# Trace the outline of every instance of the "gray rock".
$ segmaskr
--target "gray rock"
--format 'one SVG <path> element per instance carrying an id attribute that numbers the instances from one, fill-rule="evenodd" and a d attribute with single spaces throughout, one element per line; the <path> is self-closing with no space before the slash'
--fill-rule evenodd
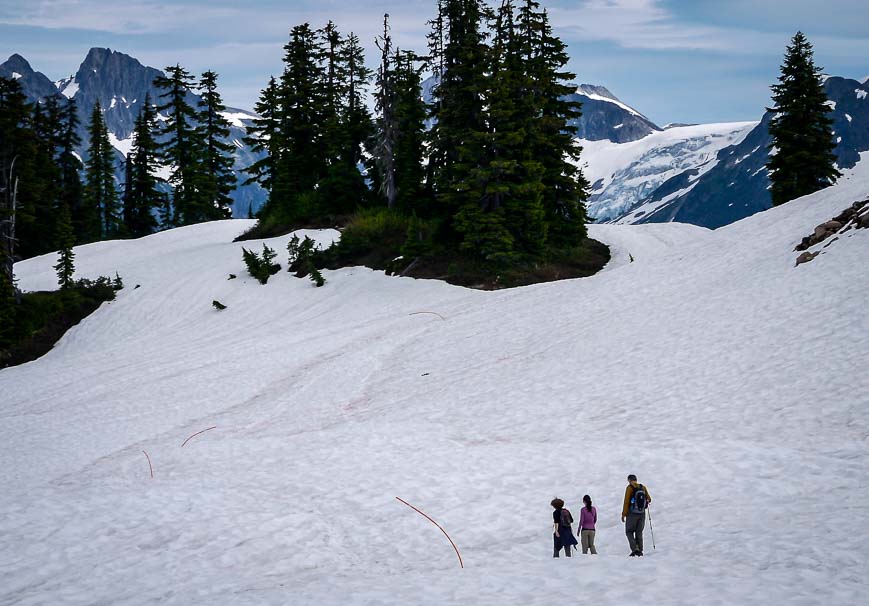
<path id="1" fill-rule="evenodd" d="M 795 266 L 808 262 L 815 258 L 819 253 L 806 251 L 801 254 L 797 257 Z"/>

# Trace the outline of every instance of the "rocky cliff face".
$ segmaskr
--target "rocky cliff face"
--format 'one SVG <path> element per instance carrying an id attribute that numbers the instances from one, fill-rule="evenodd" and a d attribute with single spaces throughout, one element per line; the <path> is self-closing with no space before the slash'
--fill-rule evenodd
<path id="1" fill-rule="evenodd" d="M 582 116 L 571 124 L 578 128 L 578 137 L 591 141 L 606 140 L 618 143 L 635 141 L 661 129 L 650 120 L 634 109 L 622 102 L 605 87 L 581 83 L 574 94 L 567 97 L 571 100 L 581 103 Z"/>

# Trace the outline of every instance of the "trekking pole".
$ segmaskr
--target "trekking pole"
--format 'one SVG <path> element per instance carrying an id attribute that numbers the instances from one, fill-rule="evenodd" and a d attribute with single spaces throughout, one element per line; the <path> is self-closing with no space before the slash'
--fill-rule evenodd
<path id="1" fill-rule="evenodd" d="M 653 544 L 653 550 L 656 550 L 654 535 L 653 527 L 652 522 L 652 518 L 650 508 L 649 506 L 646 511 L 647 511 L 649 519 L 649 523 L 651 536 Z"/>

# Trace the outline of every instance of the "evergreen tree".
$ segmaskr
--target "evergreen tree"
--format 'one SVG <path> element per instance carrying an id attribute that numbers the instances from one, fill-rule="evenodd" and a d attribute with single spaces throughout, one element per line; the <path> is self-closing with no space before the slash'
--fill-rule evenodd
<path id="1" fill-rule="evenodd" d="M 498 195 L 490 195 L 488 177 L 481 170 L 493 161 L 492 141 L 486 108 L 486 93 L 492 66 L 490 51 L 486 43 L 488 35 L 484 28 L 484 21 L 493 18 L 492 12 L 480 0 L 444 0 L 442 11 L 446 37 L 443 53 L 443 75 L 434 92 L 436 100 L 432 117 L 438 119 L 431 132 L 431 144 L 436 165 L 433 170 L 433 182 L 439 212 L 445 219 L 440 239 L 459 239 L 463 249 L 472 252 L 487 261 L 501 263 L 508 261 L 514 246 L 514 239 L 507 228 L 505 212 Z"/>
<path id="2" fill-rule="evenodd" d="M 111 238 L 119 235 L 122 222 L 114 176 L 115 152 L 110 142 L 99 102 L 94 105 L 90 120 L 88 158 L 86 164 L 86 180 L 84 193 L 85 205 L 98 214 L 100 231 L 96 234 L 89 234 L 87 239 Z"/>
<path id="3" fill-rule="evenodd" d="M 26 163 L 18 161 L 20 154 L 27 153 L 29 144 L 28 130 L 26 126 L 29 108 L 18 81 L 0 77 L 0 350 L 10 344 L 14 338 L 17 324 L 16 297 L 14 278 L 15 207 L 17 200 L 17 185 L 20 181 L 18 169 Z"/>
<path id="4" fill-rule="evenodd" d="M 395 110 L 397 101 L 394 78 L 392 42 L 389 23 L 389 15 L 385 13 L 383 23 L 383 34 L 377 41 L 377 45 L 381 52 L 381 63 L 377 72 L 376 110 L 378 114 L 375 153 L 376 165 L 378 170 L 380 193 L 385 197 L 387 208 L 394 208 L 398 193 L 396 184 L 395 165 L 395 151 L 398 128 Z"/>
<path id="5" fill-rule="evenodd" d="M 202 194 L 208 203 L 204 210 L 207 219 L 222 219 L 231 218 L 233 201 L 229 194 L 235 189 L 237 180 L 233 170 L 234 158 L 233 154 L 234 146 L 225 141 L 231 132 L 229 122 L 221 114 L 226 108 L 217 89 L 217 74 L 212 71 L 207 71 L 202 74 L 199 85 L 200 97 L 198 118 L 200 125 L 200 135 L 204 144 L 202 159 Z"/>
<path id="6" fill-rule="evenodd" d="M 263 157 L 244 170 L 251 176 L 243 184 L 259 183 L 264 189 L 271 191 L 275 179 L 276 169 L 284 145 L 280 129 L 281 119 L 280 97 L 281 93 L 276 79 L 271 76 L 268 86 L 262 90 L 255 109 L 260 118 L 253 119 L 253 126 L 248 128 L 248 136 L 244 138 L 244 142 L 252 148 L 254 152 L 263 153 Z"/>
<path id="7" fill-rule="evenodd" d="M 14 297 L 14 284 L 13 263 L 17 252 L 16 243 L 20 238 L 17 226 L 26 212 L 28 202 L 32 205 L 33 192 L 29 186 L 34 178 L 33 164 L 36 156 L 35 145 L 35 137 L 30 127 L 30 107 L 17 80 L 0 77 L 0 250 L 0 298 L 8 297 L 8 289 L 12 289 Z"/>
<path id="8" fill-rule="evenodd" d="M 73 276 L 74 274 L 74 254 L 73 247 L 75 244 L 75 236 L 72 224 L 71 214 L 69 209 L 65 202 L 61 202 L 56 219 L 56 233 L 55 237 L 59 251 L 58 256 L 58 262 L 54 267 L 57 273 L 59 286 L 63 289 L 71 288 L 74 284 Z"/>
<path id="9" fill-rule="evenodd" d="M 125 159 L 125 165 L 124 190 L 121 198 L 122 202 L 123 232 L 128 235 L 131 235 L 130 227 L 133 221 L 135 211 L 133 191 L 134 167 L 133 154 L 129 153 Z"/>
<path id="10" fill-rule="evenodd" d="M 34 196 L 22 206 L 22 213 L 17 227 L 20 255 L 27 257 L 54 251 L 54 235 L 51 230 L 54 223 L 54 212 L 61 194 L 61 173 L 57 158 L 62 130 L 59 105 L 56 97 L 48 97 L 41 103 L 34 106 L 31 124 L 35 145 L 34 155 L 31 159 L 33 164 L 33 174 L 26 187 Z"/>
<path id="11" fill-rule="evenodd" d="M 522 39 L 514 29 L 514 7 L 511 0 L 504 0 L 495 20 L 494 37 L 490 53 L 489 80 L 486 89 L 488 117 L 487 157 L 471 172 L 473 180 L 481 185 L 481 197 L 479 205 L 465 204 L 457 219 L 457 229 L 465 234 L 464 246 L 489 258 L 507 260 L 515 253 L 538 255 L 545 248 L 547 233 L 542 201 L 543 185 L 541 181 L 542 167 L 530 149 L 526 137 L 539 115 L 530 89 L 532 85 L 522 55 Z"/>
<path id="12" fill-rule="evenodd" d="M 427 109 L 420 93 L 421 87 L 421 74 L 425 64 L 423 58 L 411 51 L 396 51 L 393 61 L 394 71 L 392 82 L 394 89 L 394 110 L 395 138 L 393 150 L 396 197 L 396 206 L 406 211 L 425 213 L 429 211 L 425 189 L 426 170 L 424 165 Z"/>
<path id="13" fill-rule="evenodd" d="M 260 215 L 264 217 L 275 217 L 278 221 L 302 218 L 315 215 L 319 212 L 316 188 L 320 180 L 327 170 L 327 158 L 324 148 L 323 133 L 324 97 L 324 71 L 321 64 L 322 50 L 320 39 L 306 22 L 293 28 L 289 42 L 285 45 L 284 70 L 280 83 L 280 144 L 282 148 L 277 159 L 271 194 Z"/>
<path id="14" fill-rule="evenodd" d="M 159 166 L 159 146 L 155 139 L 155 134 L 157 127 L 157 117 L 156 108 L 152 103 L 150 97 L 146 95 L 144 103 L 134 126 L 134 142 L 129 156 L 132 160 L 128 166 L 129 207 L 125 221 L 127 230 L 130 236 L 136 238 L 150 234 L 158 228 L 155 213 L 159 209 L 166 195 L 159 190 L 160 179 L 156 175 Z"/>
<path id="15" fill-rule="evenodd" d="M 365 103 L 365 88 L 371 76 L 371 71 L 365 66 L 364 52 L 356 35 L 352 34 L 339 40 L 336 52 L 331 51 L 335 40 L 329 40 L 325 57 L 327 73 L 327 94 L 331 87 L 337 95 L 333 117 L 327 112 L 324 135 L 329 144 L 329 166 L 322 184 L 323 211 L 345 215 L 369 197 L 369 190 L 360 168 L 364 161 L 364 146 L 373 134 L 373 126 L 370 114 Z M 334 84 L 330 84 L 329 73 L 333 73 Z"/>
<path id="16" fill-rule="evenodd" d="M 829 117 L 830 107 L 823 87 L 822 68 L 814 66 L 812 45 L 801 31 L 796 33 L 787 49 L 778 84 L 772 86 L 775 107 L 768 110 L 775 114 L 769 125 L 769 131 L 772 138 L 771 150 L 778 150 L 770 158 L 767 164 L 770 176 L 772 201 L 775 206 L 791 200 L 817 191 L 834 183 L 841 174 L 836 168 L 835 142 L 832 130 L 833 120 Z"/>
<path id="17" fill-rule="evenodd" d="M 322 50 L 324 107 L 322 119 L 322 136 L 326 158 L 326 171 L 318 187 L 321 213 L 342 214 L 352 211 L 366 195 L 368 189 L 357 165 L 362 155 L 361 141 L 369 132 L 366 128 L 370 122 L 362 97 L 362 85 L 359 78 L 365 79 L 364 55 L 356 37 L 352 35 L 346 39 L 342 37 L 333 23 L 329 22 L 320 33 Z"/>
<path id="18" fill-rule="evenodd" d="M 154 79 L 154 86 L 164 91 L 158 97 L 165 101 L 156 108 L 167 116 L 159 132 L 164 141 L 161 146 L 161 159 L 164 164 L 173 167 L 169 180 L 173 187 L 173 215 L 171 223 L 186 225 L 205 221 L 211 217 L 212 211 L 209 207 L 208 197 L 202 194 L 201 185 L 203 147 L 201 137 L 197 130 L 198 115 L 189 102 L 194 83 L 193 76 L 179 65 L 165 68 L 167 75 Z"/>
<path id="19" fill-rule="evenodd" d="M 95 233 L 98 229 L 98 216 L 84 203 L 83 190 L 80 174 L 84 167 L 75 150 L 80 146 L 82 142 L 78 132 L 80 122 L 75 98 L 70 98 L 67 103 L 62 114 L 63 129 L 59 161 L 61 173 L 61 200 L 70 211 L 72 223 L 77 243 L 87 242 L 88 234 Z"/>
<path id="20" fill-rule="evenodd" d="M 534 158 L 542 164 L 543 203 L 549 228 L 549 237 L 554 245 L 561 247 L 576 247 L 587 234 L 586 228 L 587 218 L 585 202 L 588 198 L 589 184 L 579 167 L 582 148 L 576 141 L 577 129 L 569 123 L 578 121 L 581 114 L 581 104 L 567 100 L 566 96 L 574 91 L 568 83 L 577 77 L 564 69 L 569 60 L 564 42 L 553 34 L 547 13 L 543 11 L 539 18 L 539 38 L 530 60 L 530 77 L 537 85 L 540 116 L 530 134 Z"/>

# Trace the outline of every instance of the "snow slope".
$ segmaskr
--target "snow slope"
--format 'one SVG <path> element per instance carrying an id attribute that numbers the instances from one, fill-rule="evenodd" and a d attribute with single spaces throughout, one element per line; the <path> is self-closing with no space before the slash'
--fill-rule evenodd
<path id="1" fill-rule="evenodd" d="M 594 225 L 591 232 L 615 250 L 612 265 L 594 277 L 497 292 L 471 291 L 434 281 L 393 278 L 360 267 L 329 272 L 323 289 L 281 273 L 263 287 L 246 277 L 234 236 L 249 223 L 230 221 L 187 227 L 137 240 L 87 245 L 76 250 L 80 276 L 121 273 L 128 288 L 66 335 L 42 360 L 0 372 L 0 604 L 546 604 L 569 599 L 604 605 L 642 601 L 648 604 L 771 604 L 857 604 L 866 593 L 869 550 L 862 524 L 869 513 L 869 377 L 869 316 L 866 312 L 869 230 L 851 230 L 805 266 L 794 267 L 794 245 L 816 225 L 869 193 L 869 162 L 861 162 L 840 185 L 714 231 L 683 224 Z M 551 560 L 550 500 L 557 493 L 574 509 L 587 492 L 599 507 L 598 557 Z M 625 478 L 632 471 L 651 489 L 656 550 L 646 532 L 648 558 L 630 559 L 618 516 Z M 16 265 L 24 289 L 49 288 L 55 283 L 50 255 Z M 463 553 L 465 570 L 440 532 L 393 497 L 399 496 L 424 509 L 449 531 Z M 229 306 L 220 313 L 210 306 L 214 298 Z M 317 232 L 319 241 L 330 241 L 335 232 Z M 268 241 L 280 250 L 287 238 Z"/>
<path id="2" fill-rule="evenodd" d="M 606 140 L 594 141 L 580 140 L 583 150 L 581 157 L 584 174 L 592 185 L 592 195 L 588 204 L 589 215 L 605 222 L 624 216 L 630 208 L 654 192 L 667 180 L 682 173 L 691 173 L 690 182 L 694 181 L 716 165 L 718 151 L 742 140 L 757 123 L 753 122 L 710 124 L 674 127 L 652 133 L 639 140 L 625 143 L 616 143 Z"/>

